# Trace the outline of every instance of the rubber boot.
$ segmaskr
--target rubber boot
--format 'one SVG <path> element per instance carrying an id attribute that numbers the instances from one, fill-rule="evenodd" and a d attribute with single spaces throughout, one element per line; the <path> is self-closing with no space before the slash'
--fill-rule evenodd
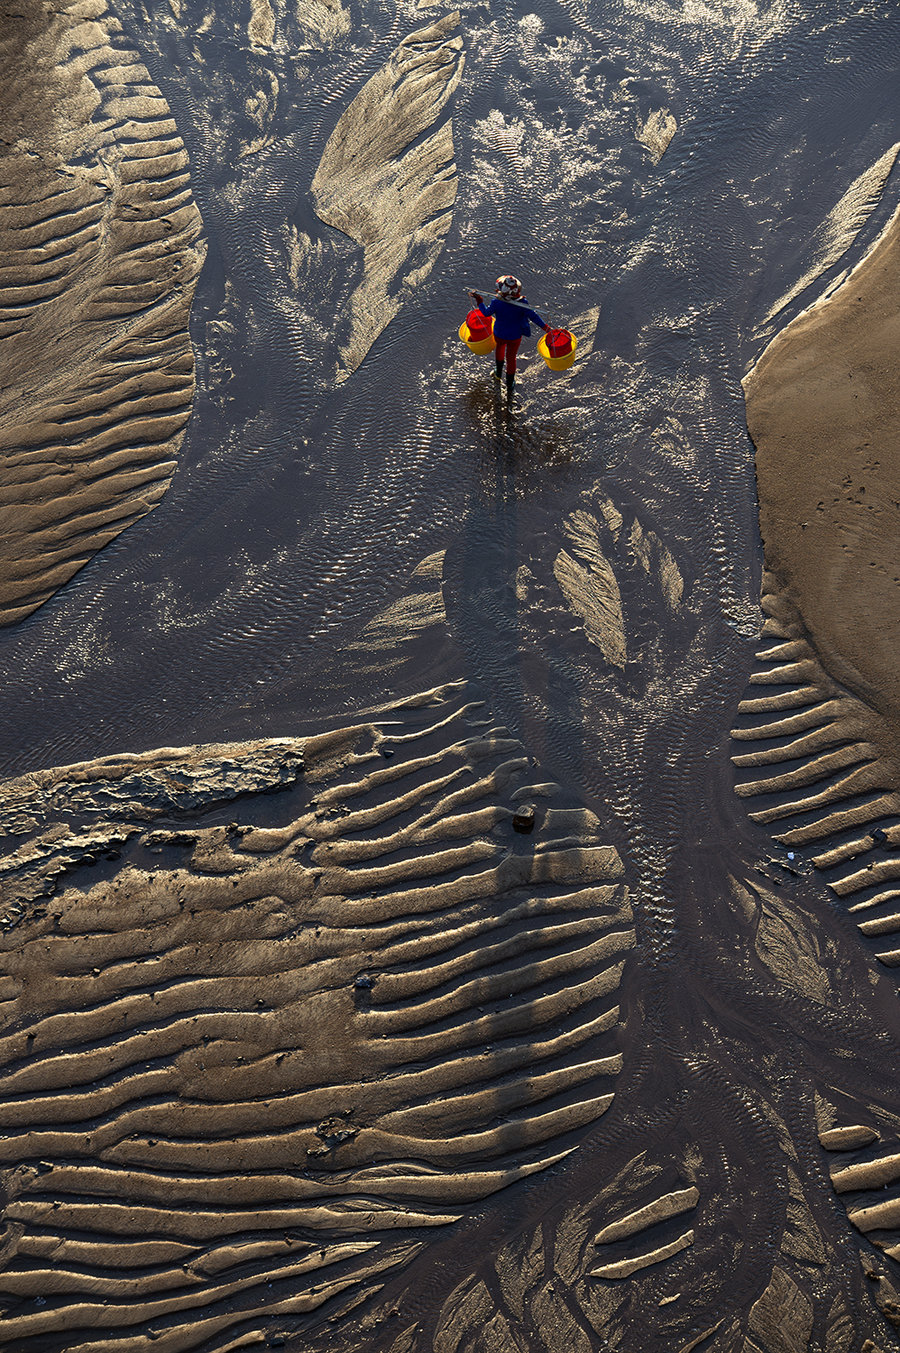
<path id="1" fill-rule="evenodd" d="M 495 368 L 494 379 L 498 384 L 502 382 L 503 376 L 503 361 L 496 361 Z"/>
<path id="2" fill-rule="evenodd" d="M 512 401 L 515 388 L 515 375 L 509 372 L 506 377 L 506 388 L 508 401 Z"/>

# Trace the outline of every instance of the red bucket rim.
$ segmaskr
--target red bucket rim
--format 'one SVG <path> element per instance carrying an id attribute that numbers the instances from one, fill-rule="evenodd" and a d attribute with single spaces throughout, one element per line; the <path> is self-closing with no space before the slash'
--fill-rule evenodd
<path id="1" fill-rule="evenodd" d="M 552 356 L 559 356 L 566 355 L 573 350 L 573 336 L 570 331 L 563 329 L 551 329 L 546 336 L 546 346 Z"/>

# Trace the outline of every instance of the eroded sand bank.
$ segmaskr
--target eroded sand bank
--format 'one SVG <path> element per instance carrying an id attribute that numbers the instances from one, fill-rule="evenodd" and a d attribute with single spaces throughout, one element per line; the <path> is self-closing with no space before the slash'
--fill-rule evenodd
<path id="1" fill-rule="evenodd" d="M 900 214 L 870 252 L 838 288 L 792 322 L 770 345 L 745 381 L 748 426 L 755 443 L 761 526 L 767 569 L 763 591 L 766 645 L 753 681 L 759 688 L 742 703 L 743 722 L 735 735 L 747 745 L 733 760 L 750 771 L 738 793 L 764 801 L 753 816 L 772 825 L 787 845 L 816 845 L 816 860 L 840 897 L 864 914 L 859 928 L 884 937 L 883 962 L 899 963 L 896 883 L 900 870 L 891 851 L 900 838 L 900 677 L 896 658 L 900 633 L 900 465 L 895 451 L 900 433 Z"/>
<path id="2" fill-rule="evenodd" d="M 779 575 L 831 673 L 871 701 L 892 722 L 900 718 L 900 677 L 895 656 L 900 620 L 900 573 L 895 558 L 900 514 L 900 471 L 894 451 L 900 430 L 900 217 L 896 215 L 881 240 L 836 292 L 797 318 L 772 342 L 745 382 L 748 425 L 756 446 L 761 525 L 768 567 Z"/>

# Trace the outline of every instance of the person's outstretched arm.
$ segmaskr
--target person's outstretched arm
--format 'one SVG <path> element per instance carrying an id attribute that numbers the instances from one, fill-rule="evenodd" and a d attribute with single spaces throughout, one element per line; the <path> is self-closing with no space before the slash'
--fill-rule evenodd
<path id="1" fill-rule="evenodd" d="M 484 300 L 481 294 L 476 292 L 469 292 L 470 296 L 476 301 L 478 308 L 485 317 L 490 317 L 492 311 L 493 301 L 485 306 Z"/>

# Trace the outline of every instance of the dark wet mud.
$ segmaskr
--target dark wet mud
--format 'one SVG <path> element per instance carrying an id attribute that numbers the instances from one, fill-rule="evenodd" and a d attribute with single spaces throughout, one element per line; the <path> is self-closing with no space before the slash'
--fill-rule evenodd
<path id="1" fill-rule="evenodd" d="M 770 340 L 869 252 L 898 207 L 900 16 L 893 4 L 560 4 L 461 9 L 115 0 L 109 11 L 166 102 L 185 148 L 208 251 L 190 315 L 197 392 L 169 488 L 31 615 L 1 631 L 5 865 L 3 878 L 6 1266 L 0 1277 L 7 1347 L 20 1351 L 367 1347 L 394 1352 L 871 1353 L 900 1346 L 900 1094 L 893 867 L 894 772 L 840 789 L 879 702 L 841 684 L 762 562 L 754 462 L 741 383 Z M 579 361 L 558 377 L 528 350 L 512 408 L 456 337 L 468 286 L 510 270 L 525 277 L 532 304 L 579 335 Z M 857 835 L 880 823 L 872 879 L 856 880 Z M 819 832 L 820 808 L 838 797 L 848 816 Z M 533 806 L 531 833 L 512 819 Z"/>

